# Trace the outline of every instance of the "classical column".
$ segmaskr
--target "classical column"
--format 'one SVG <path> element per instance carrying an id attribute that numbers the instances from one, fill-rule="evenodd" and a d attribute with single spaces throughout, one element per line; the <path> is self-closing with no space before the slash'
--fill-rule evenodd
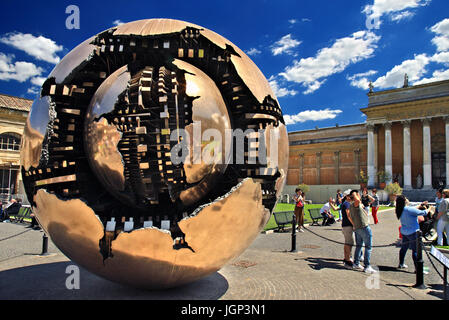
<path id="1" fill-rule="evenodd" d="M 449 117 L 445 117 L 445 124 L 446 142 L 446 186 L 449 187 Z"/>
<path id="2" fill-rule="evenodd" d="M 375 148 L 374 129 L 374 125 L 368 124 L 367 126 L 368 134 L 367 157 L 367 161 L 368 187 L 373 188 L 375 185 L 376 170 L 375 163 L 375 159 L 376 155 Z"/>
<path id="3" fill-rule="evenodd" d="M 317 185 L 320 185 L 321 183 L 321 158 L 322 152 L 317 152 L 319 153 L 316 153 L 316 166 L 317 172 Z"/>
<path id="4" fill-rule="evenodd" d="M 374 162 L 375 174 L 374 179 L 376 185 L 379 181 L 378 180 L 377 173 L 379 168 L 378 165 L 378 128 L 375 127 L 374 130 Z"/>
<path id="5" fill-rule="evenodd" d="M 411 122 L 409 121 L 404 121 L 402 122 L 403 126 L 403 134 L 404 162 L 404 169 L 403 167 L 404 175 L 404 189 L 412 189 L 412 184 L 411 161 L 411 141 L 410 126 Z"/>
<path id="6" fill-rule="evenodd" d="M 299 184 L 303 184 L 304 170 L 304 152 L 303 154 L 299 154 L 300 159 L 300 163 L 299 178 Z"/>
<path id="7" fill-rule="evenodd" d="M 335 153 L 334 151 L 335 159 L 335 183 L 337 186 L 340 182 L 339 179 L 340 161 L 340 151 L 336 151 Z"/>
<path id="8" fill-rule="evenodd" d="M 360 154 L 361 150 L 360 149 L 357 149 L 355 150 L 354 151 L 355 166 L 356 174 L 358 177 L 360 174 Z"/>
<path id="9" fill-rule="evenodd" d="M 388 122 L 384 124 L 385 130 L 385 172 L 389 174 L 390 179 L 386 182 L 387 184 L 392 182 L 393 173 L 392 156 L 392 137 L 391 130 L 392 124 Z"/>
<path id="10" fill-rule="evenodd" d="M 431 152 L 431 135 L 430 124 L 431 120 L 427 118 L 422 120 L 423 124 L 423 176 L 424 189 L 432 189 L 432 175 Z"/>

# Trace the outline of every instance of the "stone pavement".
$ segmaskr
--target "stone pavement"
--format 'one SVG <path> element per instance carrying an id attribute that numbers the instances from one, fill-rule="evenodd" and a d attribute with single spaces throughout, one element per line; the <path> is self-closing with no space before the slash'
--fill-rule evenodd
<path id="1" fill-rule="evenodd" d="M 22 225 L 0 223 L 0 296 L 0 300 L 35 299 L 66 300 L 74 299 L 151 300 L 325 300 L 438 300 L 442 298 L 442 282 L 424 254 L 425 265 L 430 268 L 430 273 L 425 276 L 426 290 L 418 290 L 410 287 L 416 282 L 411 254 L 407 254 L 406 263 L 410 266 L 410 270 L 400 271 L 395 268 L 398 263 L 399 247 L 377 248 L 373 249 L 372 264 L 380 269 L 379 275 L 368 275 L 362 272 L 344 269 L 342 264 L 343 246 L 325 240 L 307 231 L 297 234 L 297 253 L 290 253 L 291 245 L 291 233 L 261 234 L 250 247 L 238 258 L 224 266 L 220 271 L 194 283 L 179 288 L 153 292 L 126 287 L 100 278 L 81 268 L 80 279 L 80 290 L 68 290 L 65 285 L 67 277 L 66 267 L 74 264 L 66 257 L 49 240 L 49 252 L 53 254 L 48 257 L 40 257 L 42 246 L 42 232 L 33 230 L 19 234 L 28 230 Z M 380 213 L 380 224 L 373 227 L 374 245 L 393 244 L 397 241 L 399 224 L 392 211 Z M 308 227 L 311 231 L 337 241 L 343 241 L 343 236 L 338 224 L 328 227 Z M 2 241 L 1 240 L 17 234 L 21 235 Z M 443 268 L 436 264 L 441 274 Z"/>

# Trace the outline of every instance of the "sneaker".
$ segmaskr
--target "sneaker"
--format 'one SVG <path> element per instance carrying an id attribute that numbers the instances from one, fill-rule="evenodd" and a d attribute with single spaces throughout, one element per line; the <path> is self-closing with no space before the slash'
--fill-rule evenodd
<path id="1" fill-rule="evenodd" d="M 398 267 L 398 269 L 408 269 L 408 266 L 404 264 L 400 264 Z"/>
<path id="2" fill-rule="evenodd" d="M 344 268 L 349 269 L 347 270 L 352 270 L 354 266 L 352 262 L 350 261 L 344 261 Z"/>
<path id="3" fill-rule="evenodd" d="M 299 232 L 304 233 L 305 232 L 303 228 L 298 229 Z"/>
<path id="4" fill-rule="evenodd" d="M 370 266 L 369 266 L 365 268 L 364 271 L 366 273 L 370 274 L 377 273 L 378 271 L 374 269 Z"/>
<path id="5" fill-rule="evenodd" d="M 364 268 L 359 264 L 353 264 L 353 269 L 358 270 L 364 270 Z"/>

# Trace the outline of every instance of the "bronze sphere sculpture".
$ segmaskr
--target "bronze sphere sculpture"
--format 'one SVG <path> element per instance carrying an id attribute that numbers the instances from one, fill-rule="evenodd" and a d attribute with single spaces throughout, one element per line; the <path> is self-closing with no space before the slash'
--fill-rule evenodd
<path id="1" fill-rule="evenodd" d="M 288 138 L 280 106 L 265 77 L 245 53 L 232 43 L 214 32 L 190 23 L 165 18 L 131 22 L 105 31 L 87 40 L 72 51 L 57 65 L 43 85 L 40 96 L 34 103 L 26 125 L 22 146 L 22 175 L 26 191 L 39 224 L 64 254 L 93 273 L 116 282 L 144 288 L 169 288 L 194 281 L 219 270 L 224 264 L 241 254 L 253 241 L 267 222 L 285 184 L 288 162 Z"/>

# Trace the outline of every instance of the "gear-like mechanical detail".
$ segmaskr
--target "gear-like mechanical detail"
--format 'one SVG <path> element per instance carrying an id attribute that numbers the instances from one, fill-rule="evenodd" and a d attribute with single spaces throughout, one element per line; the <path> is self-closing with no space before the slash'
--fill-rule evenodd
<path id="1" fill-rule="evenodd" d="M 39 222 L 58 247 L 70 258 L 92 272 L 111 280 L 139 287 L 162 288 L 178 286 L 198 279 L 218 270 L 228 261 L 238 256 L 249 246 L 268 220 L 285 183 L 288 157 L 288 138 L 281 110 L 268 82 L 253 62 L 234 44 L 211 31 L 190 23 L 165 18 L 132 22 L 103 32 L 79 45 L 59 63 L 42 86 L 41 95 L 34 103 L 25 129 L 22 148 L 22 173 L 27 194 Z"/>

